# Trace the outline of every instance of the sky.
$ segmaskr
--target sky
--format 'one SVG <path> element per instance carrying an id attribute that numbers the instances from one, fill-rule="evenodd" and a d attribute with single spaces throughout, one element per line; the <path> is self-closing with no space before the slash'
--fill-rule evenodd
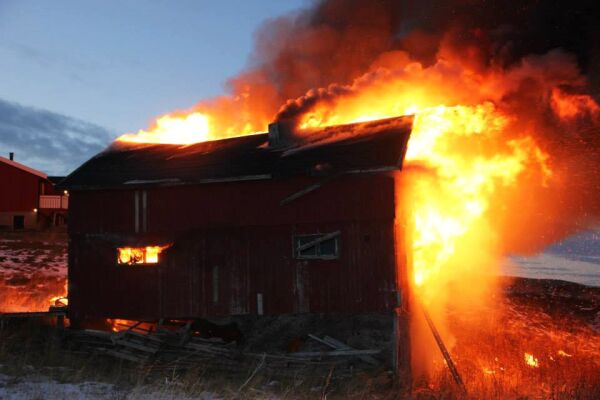
<path id="1" fill-rule="evenodd" d="M 205 0 L 85 0 L 0 0 L 0 155 L 5 156 L 12 151 L 16 153 L 16 160 L 52 175 L 66 175 L 89 157 L 101 150 L 120 134 L 146 128 L 155 117 L 179 109 L 189 108 L 201 99 L 222 93 L 224 81 L 242 70 L 247 63 L 257 28 L 266 20 L 309 5 L 310 0 L 221 0 L 217 2 Z"/>

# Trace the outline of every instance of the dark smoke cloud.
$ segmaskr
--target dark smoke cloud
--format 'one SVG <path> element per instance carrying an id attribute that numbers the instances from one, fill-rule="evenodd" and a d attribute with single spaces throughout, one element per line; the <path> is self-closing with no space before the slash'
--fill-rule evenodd
<path id="1" fill-rule="evenodd" d="M 354 91 L 353 89 L 347 86 L 333 84 L 326 88 L 310 89 L 305 95 L 299 98 L 287 101 L 282 107 L 275 119 L 279 121 L 286 120 L 295 123 L 294 119 L 317 104 L 325 104 L 330 103 L 341 97 L 351 95 Z"/>
<path id="2" fill-rule="evenodd" d="M 529 219 L 511 220 L 512 225 L 524 230 L 515 243 L 507 243 L 507 249 L 531 250 L 597 222 L 600 214 L 600 201 L 593 200 L 600 187 L 598 164 L 600 157 L 600 132 L 597 119 L 586 118 L 565 122 L 554 118 L 549 97 L 550 87 L 558 87 L 566 93 L 588 93 L 600 98 L 600 2 L 594 0 L 497 2 L 466 0 L 443 1 L 427 0 L 416 1 L 326 0 L 314 3 L 311 8 L 267 22 L 258 33 L 251 67 L 243 74 L 229 81 L 234 97 L 260 104 L 261 121 L 284 120 L 292 122 L 318 104 L 331 104 L 362 89 L 356 85 L 377 81 L 379 67 L 392 71 L 402 69 L 402 62 L 418 61 L 426 68 L 435 66 L 439 59 L 456 62 L 474 72 L 503 71 L 514 86 L 493 101 L 512 115 L 525 116 L 515 127 L 537 126 L 541 142 L 550 151 L 563 179 L 551 196 L 556 206 L 547 214 L 536 211 L 537 201 L 530 201 Z M 532 192 L 531 197 L 551 198 L 548 192 Z M 557 214 L 563 218 L 564 225 L 556 224 Z M 531 232 L 532 241 L 522 240 Z M 535 232 L 528 226 L 536 226 L 540 230 Z"/>
<path id="3" fill-rule="evenodd" d="M 420 61 L 426 66 L 434 63 L 441 48 L 451 49 L 453 55 L 482 68 L 492 65 L 507 67 L 532 54 L 543 54 L 556 48 L 574 54 L 583 73 L 589 76 L 593 92 L 600 92 L 600 74 L 597 67 L 600 61 L 600 2 L 590 0 L 578 1 L 520 1 L 515 3 L 462 0 L 440 2 L 435 0 L 415 1 L 328 0 L 317 2 L 312 8 L 267 22 L 258 33 L 255 49 L 252 56 L 253 66 L 245 73 L 229 81 L 229 85 L 233 92 L 259 96 L 267 103 L 266 112 L 272 112 L 291 99 L 296 99 L 311 89 L 326 87 L 333 83 L 345 85 L 367 72 L 373 63 L 383 62 L 388 52 L 407 51 L 413 60 Z M 274 88 L 265 96 L 265 85 Z"/>
<path id="4" fill-rule="evenodd" d="M 17 161 L 42 171 L 50 175 L 65 175 L 70 172 L 81 163 L 106 147 L 111 141 L 115 133 L 99 126 L 63 115 L 20 105 L 0 99 L 0 150 L 2 156 L 7 157 L 9 152 L 15 152 Z"/>

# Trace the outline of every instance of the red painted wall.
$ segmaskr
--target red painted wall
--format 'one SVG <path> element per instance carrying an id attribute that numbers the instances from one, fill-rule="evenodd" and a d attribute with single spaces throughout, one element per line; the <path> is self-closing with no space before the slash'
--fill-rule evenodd
<path id="1" fill-rule="evenodd" d="M 394 191 L 392 178 L 382 175 L 354 175 L 341 177 L 286 205 L 279 205 L 282 200 L 319 180 L 305 178 L 207 184 L 192 186 L 181 186 L 147 189 L 148 218 L 148 233 L 175 234 L 198 228 L 278 224 L 343 220 L 351 221 L 381 219 L 394 219 Z M 110 232 L 121 233 L 134 233 L 134 190 L 104 190 L 100 191 L 76 191 L 70 193 L 70 233 Z"/>
<path id="2" fill-rule="evenodd" d="M 0 163 L 0 188 L 2 188 L 2 194 L 0 197 L 0 212 L 9 212 L 13 211 L 22 212 L 29 212 L 38 207 L 40 187 L 40 182 L 44 182 L 41 178 L 37 176 L 17 168 L 11 166 L 4 163 Z"/>
<path id="3" fill-rule="evenodd" d="M 257 293 L 262 294 L 264 314 L 307 312 L 359 312 L 392 310 L 396 304 L 396 252 L 400 251 L 394 242 L 394 180 L 384 175 L 356 175 L 341 177 L 286 205 L 280 205 L 280 201 L 316 181 L 308 178 L 226 183 L 147 189 L 147 232 L 135 233 L 135 190 L 71 192 L 69 218 L 70 223 L 69 290 L 71 317 L 87 316 L 138 319 L 177 318 L 257 313 Z M 293 234 L 326 233 L 341 230 L 341 252 L 338 260 L 298 260 L 293 257 Z M 116 264 L 116 246 L 131 244 L 149 245 L 173 243 L 158 266 L 120 266 Z M 215 265 L 218 266 L 218 300 L 213 299 Z"/>

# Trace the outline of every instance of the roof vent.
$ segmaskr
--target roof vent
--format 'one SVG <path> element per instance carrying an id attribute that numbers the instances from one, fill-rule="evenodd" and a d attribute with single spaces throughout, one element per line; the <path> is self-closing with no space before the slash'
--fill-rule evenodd
<path id="1" fill-rule="evenodd" d="M 14 161 L 14 152 L 10 152 L 9 155 L 9 157 L 10 161 Z"/>
<path id="2" fill-rule="evenodd" d="M 269 147 L 283 147 L 291 145 L 293 142 L 292 124 L 288 122 L 280 122 L 282 121 L 269 124 L 268 135 Z"/>

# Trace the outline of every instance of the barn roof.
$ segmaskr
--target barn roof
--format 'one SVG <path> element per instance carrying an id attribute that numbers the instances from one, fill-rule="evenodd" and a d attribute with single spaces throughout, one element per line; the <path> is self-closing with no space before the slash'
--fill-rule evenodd
<path id="1" fill-rule="evenodd" d="M 355 124 L 343 125 L 315 130 L 278 145 L 273 145 L 271 134 L 264 133 L 186 145 L 156 144 L 114 145 L 86 162 L 66 178 L 59 186 L 66 189 L 75 190 L 148 186 L 161 186 L 266 179 L 297 175 L 333 175 L 343 173 L 355 173 L 385 171 L 401 168 L 412 125 L 412 117 L 398 117 L 388 119 Z"/>
<path id="2" fill-rule="evenodd" d="M 0 156 L 0 162 L 21 170 L 44 179 L 46 180 L 47 176 L 46 174 L 42 172 L 17 162 L 4 157 Z"/>

